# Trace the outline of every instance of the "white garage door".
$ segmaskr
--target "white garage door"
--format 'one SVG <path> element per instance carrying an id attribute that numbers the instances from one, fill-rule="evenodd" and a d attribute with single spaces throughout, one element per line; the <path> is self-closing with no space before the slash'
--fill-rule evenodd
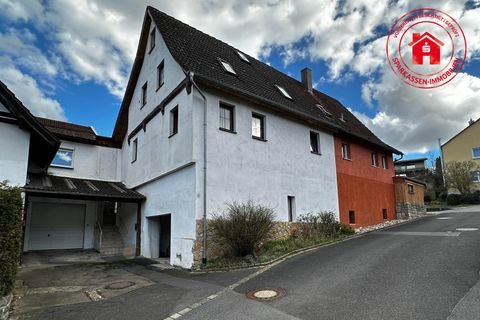
<path id="1" fill-rule="evenodd" d="M 83 248 L 85 215 L 85 205 L 77 204 L 45 203 L 43 202 L 33 202 L 32 206 L 28 246 L 28 250 L 63 249 Z"/>

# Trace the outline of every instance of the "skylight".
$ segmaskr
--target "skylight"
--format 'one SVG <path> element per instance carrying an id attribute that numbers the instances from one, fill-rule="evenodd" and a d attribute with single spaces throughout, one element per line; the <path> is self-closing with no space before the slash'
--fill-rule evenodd
<path id="1" fill-rule="evenodd" d="M 242 60 L 248 63 L 250 63 L 250 62 L 246 55 L 243 53 L 239 51 L 237 51 L 237 53 Z"/>
<path id="2" fill-rule="evenodd" d="M 234 75 L 236 75 L 236 73 L 232 66 L 231 67 L 230 63 L 224 60 L 219 58 L 220 59 L 218 59 L 220 63 L 225 71 Z"/>
<path id="3" fill-rule="evenodd" d="M 283 96 L 291 100 L 293 100 L 292 98 L 286 90 L 282 87 L 278 85 L 275 85 L 276 88 L 281 92 Z"/>
<path id="4" fill-rule="evenodd" d="M 331 113 L 328 111 L 326 109 L 323 105 L 317 104 L 316 103 L 317 108 L 319 108 L 322 112 L 328 116 L 331 116 Z"/>

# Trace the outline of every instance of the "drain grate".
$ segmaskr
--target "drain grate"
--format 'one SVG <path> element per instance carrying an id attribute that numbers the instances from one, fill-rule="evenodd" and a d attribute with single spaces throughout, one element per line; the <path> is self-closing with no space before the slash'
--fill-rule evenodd
<path id="1" fill-rule="evenodd" d="M 251 291 L 246 294 L 249 299 L 260 301 L 269 301 L 278 299 L 284 296 L 285 296 L 286 292 L 284 289 L 280 288 L 259 288 L 261 289 L 256 289 Z"/>

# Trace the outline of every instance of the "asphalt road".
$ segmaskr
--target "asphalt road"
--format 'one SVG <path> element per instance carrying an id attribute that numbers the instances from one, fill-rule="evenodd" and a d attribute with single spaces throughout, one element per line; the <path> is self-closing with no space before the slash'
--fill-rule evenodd
<path id="1" fill-rule="evenodd" d="M 228 292 L 187 314 L 183 319 L 375 319 L 383 320 L 390 319 L 479 319 L 480 285 L 472 289 L 479 280 L 480 256 L 480 231 L 458 231 L 457 228 L 480 228 L 480 206 L 466 210 L 449 211 L 437 216 L 430 217 L 381 232 L 374 232 L 361 237 L 313 251 L 290 259 L 270 269 L 238 287 L 233 291 Z M 278 300 L 266 302 L 259 302 L 247 299 L 245 294 L 251 290 L 265 287 L 279 287 L 286 290 L 286 296 Z"/>

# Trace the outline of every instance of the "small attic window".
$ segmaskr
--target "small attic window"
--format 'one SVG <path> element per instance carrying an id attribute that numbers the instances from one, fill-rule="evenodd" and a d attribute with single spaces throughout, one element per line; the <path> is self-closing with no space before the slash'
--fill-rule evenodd
<path id="1" fill-rule="evenodd" d="M 239 57 L 244 61 L 248 63 L 250 63 L 250 62 L 246 55 L 243 53 L 239 51 L 236 51 Z"/>
<path id="2" fill-rule="evenodd" d="M 280 94 L 281 92 L 283 96 L 291 100 L 293 100 L 292 98 L 286 90 L 282 87 L 278 85 L 275 85 L 275 86 L 280 92 Z"/>
<path id="3" fill-rule="evenodd" d="M 221 65 L 225 71 L 234 75 L 236 75 L 236 73 L 232 66 L 231 67 L 230 63 L 220 58 L 218 58 L 219 61 Z"/>
<path id="4" fill-rule="evenodd" d="M 316 103 L 317 108 L 321 110 L 323 113 L 329 117 L 333 116 L 332 115 L 329 111 L 327 111 L 325 107 L 323 105 L 317 104 Z"/>

